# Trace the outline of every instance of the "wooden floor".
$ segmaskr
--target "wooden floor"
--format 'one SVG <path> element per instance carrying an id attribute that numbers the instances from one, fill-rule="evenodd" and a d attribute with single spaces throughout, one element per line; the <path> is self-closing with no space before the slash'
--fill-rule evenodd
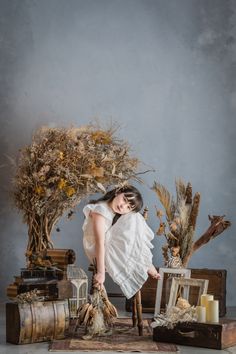
<path id="1" fill-rule="evenodd" d="M 22 345 L 17 345 L 6 343 L 5 336 L 5 303 L 1 303 L 0 306 L 0 354 L 39 354 L 48 353 L 48 343 L 46 342 L 32 344 Z M 217 350 L 201 348 L 182 346 L 178 345 L 179 351 L 178 353 L 183 354 L 226 354 L 236 354 L 236 346 L 222 350 Z M 125 308 L 123 303 L 120 301 L 116 306 L 118 307 L 120 316 L 126 315 L 130 316 L 130 313 L 126 313 L 123 309 Z M 232 307 L 227 309 L 227 317 L 234 318 L 236 319 L 236 307 Z M 60 352 L 60 354 L 71 354 L 71 352 L 68 352 Z M 106 352 L 106 354 L 110 354 L 115 352 Z M 89 353 L 95 353 L 94 351 Z"/>

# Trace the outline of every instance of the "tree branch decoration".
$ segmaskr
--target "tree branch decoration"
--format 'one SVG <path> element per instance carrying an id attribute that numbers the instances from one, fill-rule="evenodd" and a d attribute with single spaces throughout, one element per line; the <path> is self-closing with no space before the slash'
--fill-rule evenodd
<path id="1" fill-rule="evenodd" d="M 231 225 L 230 221 L 224 220 L 225 215 L 221 216 L 208 216 L 211 224 L 205 232 L 195 241 L 193 240 L 195 232 L 200 203 L 200 195 L 197 191 L 193 197 L 191 183 L 185 184 L 182 179 L 177 179 L 175 183 L 176 189 L 176 201 L 167 189 L 162 184 L 155 182 L 152 188 L 156 193 L 158 198 L 165 210 L 165 216 L 163 211 L 156 208 L 156 213 L 160 222 L 159 227 L 156 233 L 159 236 L 164 235 L 168 243 L 162 247 L 163 255 L 166 266 L 179 267 L 187 267 L 188 263 L 194 252 L 223 232 L 225 230 Z M 163 221 L 164 215 L 165 217 L 165 221 Z"/>
<path id="2" fill-rule="evenodd" d="M 126 142 L 115 137 L 116 127 L 112 126 L 106 130 L 92 124 L 78 128 L 57 128 L 41 127 L 33 136 L 31 145 L 21 149 L 16 174 L 14 180 L 14 200 L 16 205 L 23 213 L 23 220 L 28 226 L 28 243 L 26 253 L 28 267 L 33 267 L 33 259 L 46 250 L 53 247 L 51 236 L 52 230 L 59 219 L 67 210 L 69 218 L 73 213 L 73 209 L 84 197 L 97 192 L 106 192 L 106 188 L 110 186 L 118 186 L 124 184 L 131 178 L 140 181 L 136 170 L 139 160 L 130 156 L 130 147 Z"/>

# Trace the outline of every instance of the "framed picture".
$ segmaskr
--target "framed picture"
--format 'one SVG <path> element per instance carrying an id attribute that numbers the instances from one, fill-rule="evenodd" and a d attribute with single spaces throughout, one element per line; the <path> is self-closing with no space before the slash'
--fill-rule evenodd
<path id="1" fill-rule="evenodd" d="M 155 310 L 154 317 L 155 317 L 160 313 L 161 307 L 161 303 L 163 296 L 162 291 L 163 293 L 163 286 L 165 278 L 165 274 L 170 279 L 177 277 L 178 278 L 190 278 L 191 276 L 191 270 L 189 269 L 177 268 L 179 269 L 173 268 L 159 268 L 159 273 L 161 277 L 161 278 L 157 283 L 156 299 L 155 304 Z M 184 292 L 184 297 L 188 298 L 188 293 L 189 289 L 185 287 Z M 169 294 L 167 294 L 166 299 L 166 305 L 168 305 L 169 301 Z"/>
<path id="2" fill-rule="evenodd" d="M 173 278 L 170 293 L 168 305 L 168 308 L 175 306 L 177 301 L 178 296 L 180 287 L 185 289 L 185 288 L 189 290 L 190 287 L 196 287 L 199 289 L 198 292 L 197 305 L 200 305 L 200 301 L 201 295 L 207 293 L 208 286 L 209 280 L 207 279 L 196 279 L 190 278 L 192 279 L 177 278 Z M 182 296 L 187 300 L 188 300 L 188 297 Z"/>

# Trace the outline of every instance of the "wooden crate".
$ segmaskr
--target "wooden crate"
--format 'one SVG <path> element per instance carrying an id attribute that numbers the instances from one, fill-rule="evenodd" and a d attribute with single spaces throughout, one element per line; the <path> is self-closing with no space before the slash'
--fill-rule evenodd
<path id="1" fill-rule="evenodd" d="M 199 323 L 193 322 L 183 323 L 179 323 L 172 329 L 168 329 L 165 327 L 158 326 L 153 329 L 153 340 L 159 342 L 165 342 L 178 344 L 186 346 L 202 347 L 206 348 L 217 349 L 222 349 L 230 347 L 236 345 L 236 320 L 228 319 L 220 319 L 219 324 L 214 323 Z"/>
<path id="2" fill-rule="evenodd" d="M 15 344 L 25 344 L 37 342 L 48 341 L 54 339 L 61 339 L 65 337 L 65 334 L 69 327 L 69 314 L 68 301 L 62 301 L 35 302 L 30 304 L 24 303 L 25 304 L 9 303 L 6 304 L 6 341 Z"/>
<path id="3" fill-rule="evenodd" d="M 225 316 L 226 312 L 226 283 L 227 271 L 220 269 L 209 269 L 205 268 L 201 269 L 195 269 L 191 268 L 191 277 L 197 279 L 209 279 L 208 292 L 209 294 L 213 294 L 215 299 L 219 301 L 219 313 L 220 317 Z M 147 312 L 154 313 L 155 309 L 156 289 L 157 291 L 158 281 L 149 277 L 143 286 L 141 292 L 143 312 Z M 165 274 L 163 285 L 161 308 L 163 310 L 165 309 L 165 305 L 168 301 L 165 294 L 169 294 L 170 286 L 171 283 L 167 280 L 167 274 Z M 196 305 L 196 301 L 198 292 L 196 288 L 192 287 L 190 290 L 190 294 L 189 299 L 190 303 Z M 126 311 L 131 311 L 131 300 L 126 300 Z"/>

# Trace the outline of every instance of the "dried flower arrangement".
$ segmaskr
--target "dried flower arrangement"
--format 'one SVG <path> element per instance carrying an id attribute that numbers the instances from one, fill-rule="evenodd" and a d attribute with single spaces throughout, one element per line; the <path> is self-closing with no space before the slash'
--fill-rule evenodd
<path id="1" fill-rule="evenodd" d="M 164 314 L 160 314 L 155 317 L 153 322 L 151 323 L 151 327 L 154 328 L 158 326 L 163 326 L 172 329 L 180 322 L 196 322 L 197 320 L 196 308 L 195 306 L 191 306 L 187 300 L 183 298 L 179 297 L 175 306 L 168 308 Z"/>
<path id="2" fill-rule="evenodd" d="M 199 211 L 200 201 L 200 195 L 197 191 L 193 197 L 191 183 L 185 184 L 182 179 L 177 179 L 175 184 L 176 186 L 176 201 L 167 189 L 162 184 L 155 182 L 152 188 L 156 193 L 161 203 L 165 210 L 165 216 L 163 210 L 156 210 L 160 224 L 156 234 L 159 236 L 164 235 L 168 243 L 162 247 L 166 267 L 175 267 L 177 268 L 186 267 L 193 253 L 205 244 L 220 234 L 232 224 L 228 221 L 224 219 L 225 215 L 221 216 L 208 216 L 211 223 L 207 230 L 199 237 L 197 241 L 193 240 L 195 232 L 196 224 Z M 165 217 L 166 222 L 163 221 L 163 217 Z"/>
<path id="3" fill-rule="evenodd" d="M 112 334 L 111 327 L 114 320 L 118 315 L 117 311 L 114 305 L 109 301 L 105 288 L 99 290 L 94 287 L 93 293 L 90 297 L 90 302 L 81 305 L 77 311 L 78 315 L 77 324 L 76 322 L 75 331 L 79 325 L 85 325 L 86 333 L 83 339 L 91 339 L 95 335 L 100 335 L 105 334 L 107 335 Z"/>
<path id="4" fill-rule="evenodd" d="M 26 253 L 29 268 L 37 264 L 36 260 L 40 258 L 40 265 L 43 265 L 45 249 L 53 248 L 51 237 L 52 230 L 59 219 L 66 211 L 69 219 L 73 213 L 73 209 L 84 197 L 97 192 L 106 192 L 107 187 L 121 185 L 130 179 L 140 180 L 136 171 L 138 159 L 130 157 L 130 146 L 125 142 L 114 136 L 117 129 L 114 125 L 106 130 L 92 124 L 78 128 L 55 128 L 43 127 L 35 132 L 30 145 L 20 150 L 19 162 L 14 180 L 14 200 L 16 205 L 23 213 L 23 220 L 28 224 L 28 243 Z"/>

